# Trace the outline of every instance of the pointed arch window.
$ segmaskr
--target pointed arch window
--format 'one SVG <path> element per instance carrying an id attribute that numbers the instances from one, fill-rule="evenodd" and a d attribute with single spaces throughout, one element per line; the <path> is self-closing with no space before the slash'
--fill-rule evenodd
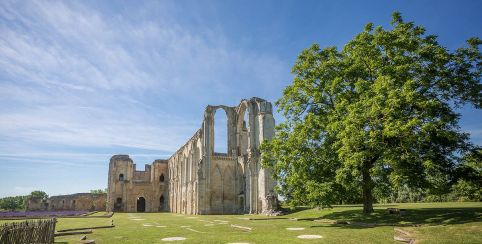
<path id="1" fill-rule="evenodd" d="M 161 174 L 159 178 L 160 183 L 161 182 L 164 182 L 165 179 L 164 174 Z"/>

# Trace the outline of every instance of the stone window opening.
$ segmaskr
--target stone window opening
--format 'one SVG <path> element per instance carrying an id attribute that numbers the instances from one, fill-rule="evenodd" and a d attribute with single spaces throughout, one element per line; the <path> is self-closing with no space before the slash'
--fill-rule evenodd
<path id="1" fill-rule="evenodd" d="M 247 105 L 242 104 L 240 110 L 238 114 L 237 128 L 238 136 L 238 146 L 237 148 L 238 156 L 242 156 L 247 155 L 247 150 L 249 147 L 249 137 L 250 137 L 249 133 L 250 129 L 249 123 L 250 114 L 250 110 L 247 106 Z"/>
<path id="2" fill-rule="evenodd" d="M 121 204 L 122 202 L 122 198 L 117 198 L 116 201 L 116 203 Z"/>
<path id="3" fill-rule="evenodd" d="M 164 179 L 164 174 L 161 174 L 159 178 L 160 183 L 161 182 L 164 182 L 165 178 Z"/>
<path id="4" fill-rule="evenodd" d="M 119 181 L 124 181 L 124 174 L 120 174 L 119 177 Z"/>
<path id="5" fill-rule="evenodd" d="M 248 131 L 249 125 L 249 111 L 247 108 L 244 112 L 243 117 L 243 126 L 242 130 L 247 131 Z"/>
<path id="6" fill-rule="evenodd" d="M 214 113 L 213 130 L 214 128 L 214 145 L 213 150 L 214 148 L 214 153 L 224 154 L 228 155 L 228 127 L 227 114 L 225 110 L 221 108 L 218 108 Z"/>

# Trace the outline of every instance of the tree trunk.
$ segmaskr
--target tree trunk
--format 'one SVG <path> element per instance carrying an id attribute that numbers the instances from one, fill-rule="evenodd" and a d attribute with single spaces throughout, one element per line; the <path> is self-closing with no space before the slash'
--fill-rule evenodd
<path id="1" fill-rule="evenodd" d="M 372 163 L 370 162 L 364 162 L 362 168 L 362 183 L 363 203 L 363 212 L 364 214 L 368 214 L 373 212 L 373 198 L 372 194 L 373 184 L 370 174 L 369 170 L 370 170 Z"/>

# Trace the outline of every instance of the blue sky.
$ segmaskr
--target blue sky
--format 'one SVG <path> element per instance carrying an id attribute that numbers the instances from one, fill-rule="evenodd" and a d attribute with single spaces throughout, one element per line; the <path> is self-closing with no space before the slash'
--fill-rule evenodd
<path id="1" fill-rule="evenodd" d="M 281 96 L 282 89 L 292 81 L 290 70 L 298 54 L 313 43 L 318 43 L 322 46 L 341 46 L 362 30 L 367 21 L 388 27 L 392 11 L 401 11 L 405 19 L 426 27 L 428 33 L 438 35 L 440 43 L 451 50 L 463 45 L 465 40 L 473 36 L 482 37 L 482 1 L 148 1 L 17 1 L 1 0 L 0 5 L 0 196 L 26 194 L 35 189 L 43 190 L 51 195 L 83 192 L 106 187 L 109 158 L 114 154 L 131 154 L 140 169 L 157 158 L 167 158 L 187 140 L 200 127 L 205 106 L 209 104 L 236 105 L 241 99 L 255 96 L 274 101 Z M 471 133 L 473 142 L 482 145 L 482 112 L 464 106 L 461 121 L 462 129 Z M 276 114 L 277 121 L 283 118 Z"/>

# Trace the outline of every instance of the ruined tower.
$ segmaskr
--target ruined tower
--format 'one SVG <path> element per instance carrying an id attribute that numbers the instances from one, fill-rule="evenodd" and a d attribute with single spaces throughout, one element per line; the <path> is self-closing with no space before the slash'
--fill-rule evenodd
<path id="1" fill-rule="evenodd" d="M 149 212 L 168 211 L 167 198 L 168 200 L 168 183 L 169 177 L 167 174 L 167 160 L 156 160 L 150 165 L 146 165 L 144 171 L 138 171 L 135 165 L 128 155 L 116 155 L 111 158 L 109 165 L 108 188 L 108 211 L 115 211 L 138 212 Z"/>

